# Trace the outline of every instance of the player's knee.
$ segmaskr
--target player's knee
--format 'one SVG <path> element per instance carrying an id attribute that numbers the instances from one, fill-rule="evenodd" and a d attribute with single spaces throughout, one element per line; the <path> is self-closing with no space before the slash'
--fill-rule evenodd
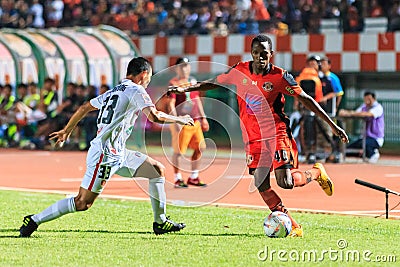
<path id="1" fill-rule="evenodd" d="M 287 172 L 276 174 L 276 179 L 277 183 L 281 188 L 286 189 L 293 189 L 294 185 L 293 180 L 293 178 L 290 172 L 291 171 Z"/>
<path id="2" fill-rule="evenodd" d="M 89 209 L 92 205 L 94 203 L 83 198 L 78 196 L 78 197 L 75 198 L 75 205 L 76 211 L 85 211 Z"/>
<path id="3" fill-rule="evenodd" d="M 257 188 L 259 192 L 263 192 L 271 188 L 270 183 L 270 174 L 269 169 L 259 168 L 257 168 L 254 173 L 255 185 Z"/>
<path id="4" fill-rule="evenodd" d="M 153 166 L 156 171 L 159 175 L 159 176 L 164 177 L 165 177 L 165 167 L 160 163 L 158 162 L 153 165 Z"/>

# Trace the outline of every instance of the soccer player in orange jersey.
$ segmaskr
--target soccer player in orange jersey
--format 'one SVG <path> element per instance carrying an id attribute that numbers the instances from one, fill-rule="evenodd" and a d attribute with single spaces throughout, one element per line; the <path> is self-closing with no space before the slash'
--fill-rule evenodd
<path id="1" fill-rule="evenodd" d="M 298 169 L 296 144 L 291 134 L 288 117 L 283 112 L 285 103 L 284 94 L 294 96 L 307 108 L 315 113 L 328 123 L 334 134 L 339 136 L 343 142 L 348 142 L 348 138 L 344 130 L 337 126 L 322 109 L 314 99 L 307 95 L 288 72 L 270 63 L 273 52 L 271 39 L 265 35 L 258 35 L 252 40 L 251 49 L 252 61 L 240 62 L 234 66 L 229 71 L 214 78 L 185 88 L 179 87 L 170 87 L 169 92 L 184 93 L 197 90 L 202 91 L 213 89 L 220 84 L 228 83 L 236 85 L 241 126 L 247 157 L 247 162 L 250 174 L 254 175 L 255 183 L 262 198 L 271 211 L 281 211 L 288 214 L 292 222 L 292 230 L 289 235 L 293 237 L 303 237 L 303 229 L 290 215 L 284 206 L 281 199 L 271 187 L 270 182 L 270 172 L 274 171 L 278 185 L 286 190 L 302 186 L 316 180 L 328 196 L 332 196 L 334 188 L 333 183 L 326 172 L 322 164 L 317 163 L 310 169 L 303 172 Z M 262 106 L 263 101 L 268 103 L 272 117 L 269 122 L 261 122 L 259 117 L 267 112 Z M 274 134 L 275 139 L 273 143 L 275 147 L 271 149 L 267 132 L 271 132 L 271 124 L 275 124 Z M 237 75 L 237 71 L 241 72 L 243 76 Z"/>

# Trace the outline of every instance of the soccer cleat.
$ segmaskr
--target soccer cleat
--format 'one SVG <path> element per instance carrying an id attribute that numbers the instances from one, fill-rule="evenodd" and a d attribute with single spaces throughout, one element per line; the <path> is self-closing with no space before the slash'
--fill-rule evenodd
<path id="1" fill-rule="evenodd" d="M 321 163 L 315 163 L 313 167 L 314 168 L 316 168 L 320 170 L 320 174 L 317 178 L 316 180 L 324 191 L 328 196 L 332 196 L 334 190 L 334 186 L 333 183 L 329 177 L 324 167 Z"/>
<path id="2" fill-rule="evenodd" d="M 34 215 L 27 215 L 29 216 L 25 216 L 23 220 L 23 224 L 20 228 L 20 237 L 30 237 L 31 235 L 38 227 L 37 223 L 34 220 L 33 222 L 32 216 Z"/>
<path id="3" fill-rule="evenodd" d="M 187 184 L 190 185 L 202 187 L 204 187 L 208 185 L 206 184 L 202 182 L 201 182 L 199 178 L 188 178 Z"/>
<path id="4" fill-rule="evenodd" d="M 303 228 L 300 224 L 298 228 L 292 227 L 292 231 L 289 233 L 288 237 L 303 237 L 304 235 Z"/>
<path id="5" fill-rule="evenodd" d="M 174 184 L 174 187 L 177 188 L 187 188 L 188 186 L 189 185 L 185 184 L 183 180 L 176 180 Z"/>
<path id="6" fill-rule="evenodd" d="M 168 218 L 167 216 L 167 220 L 164 223 L 160 224 L 153 222 L 153 230 L 156 235 L 159 235 L 164 234 L 170 232 L 174 232 L 179 231 L 186 227 L 187 226 L 183 223 L 176 223 Z"/>

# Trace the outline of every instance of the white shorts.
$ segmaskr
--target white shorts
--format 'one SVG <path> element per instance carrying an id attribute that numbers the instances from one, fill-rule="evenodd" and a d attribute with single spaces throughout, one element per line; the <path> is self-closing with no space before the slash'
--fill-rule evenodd
<path id="1" fill-rule="evenodd" d="M 88 152 L 86 161 L 87 167 L 81 186 L 83 188 L 95 193 L 101 194 L 109 178 L 115 174 L 118 174 L 124 177 L 133 178 L 137 170 L 143 163 L 147 159 L 147 155 L 137 151 L 128 150 L 126 149 L 123 157 L 115 157 L 115 155 L 107 155 L 101 150 L 100 146 L 92 145 Z"/>

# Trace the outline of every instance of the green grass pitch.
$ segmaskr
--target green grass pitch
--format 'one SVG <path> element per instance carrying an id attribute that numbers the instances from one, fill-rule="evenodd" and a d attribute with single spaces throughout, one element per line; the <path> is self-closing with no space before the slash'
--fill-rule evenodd
<path id="1" fill-rule="evenodd" d="M 400 222 L 396 220 L 298 213 L 293 214 L 305 229 L 305 238 L 296 238 L 272 239 L 263 235 L 262 222 L 267 215 L 267 211 L 231 208 L 211 207 L 189 208 L 169 206 L 167 211 L 173 220 L 186 222 L 187 226 L 182 232 L 156 236 L 152 232 L 152 215 L 150 202 L 106 200 L 98 199 L 89 211 L 67 215 L 57 220 L 41 225 L 31 238 L 16 238 L 23 216 L 40 211 L 65 196 L 53 194 L 45 194 L 8 191 L 0 191 L 0 266 L 283 266 L 309 266 L 313 264 L 324 266 L 398 266 L 400 259 L 399 233 Z"/>

